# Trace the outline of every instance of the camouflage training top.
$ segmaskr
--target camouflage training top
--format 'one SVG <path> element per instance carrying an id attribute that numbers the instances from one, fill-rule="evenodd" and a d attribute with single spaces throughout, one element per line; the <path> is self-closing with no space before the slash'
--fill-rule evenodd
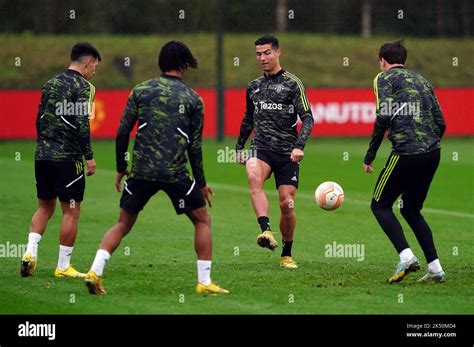
<path id="1" fill-rule="evenodd" d="M 37 137 L 37 147 L 34 160 L 71 161 L 82 161 L 82 157 L 89 160 L 93 158 L 90 140 L 90 129 L 89 120 L 92 110 L 92 105 L 96 89 L 79 72 L 69 69 L 51 79 L 43 86 L 41 101 L 36 121 Z"/>
<path id="2" fill-rule="evenodd" d="M 403 67 L 395 67 L 387 71 L 378 74 L 374 80 L 374 90 L 376 97 L 376 119 L 370 145 L 364 160 L 367 165 L 374 160 L 383 138 L 385 131 L 388 130 L 388 137 L 392 144 L 392 150 L 395 154 L 404 155 L 424 153 L 429 152 L 440 147 L 440 141 L 446 128 L 442 112 L 432 87 L 430 83 L 420 75 Z"/>
<path id="3" fill-rule="evenodd" d="M 201 97 L 177 77 L 166 75 L 162 75 L 156 78 L 144 82 L 136 86 L 130 94 L 118 131 L 116 143 L 117 172 L 123 172 L 127 168 L 126 155 L 130 132 L 138 121 L 138 128 L 133 151 L 132 168 L 130 177 L 139 179 L 172 183 L 190 176 L 186 167 L 187 160 L 186 151 L 188 155 L 194 178 L 200 187 L 204 187 L 206 183 L 203 170 L 202 150 L 203 104 Z"/>
<path id="4" fill-rule="evenodd" d="M 246 141 L 254 129 L 254 136 L 250 146 L 255 149 L 269 150 L 283 154 L 290 154 L 294 148 L 303 149 L 312 129 L 314 123 L 310 104 L 307 98 L 303 84 L 296 76 L 281 69 L 278 73 L 271 75 L 265 74 L 249 83 L 246 96 L 246 111 L 241 125 L 240 134 L 236 146 L 237 150 L 243 149 Z M 303 123 L 299 136 L 297 130 L 297 119 L 298 115 Z"/>

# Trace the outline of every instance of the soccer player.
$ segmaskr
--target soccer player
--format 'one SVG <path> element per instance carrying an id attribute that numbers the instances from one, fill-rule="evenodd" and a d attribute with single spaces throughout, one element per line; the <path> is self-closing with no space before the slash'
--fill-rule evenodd
<path id="1" fill-rule="evenodd" d="M 70 261 L 76 236 L 81 204 L 85 188 L 85 181 L 83 157 L 87 165 L 87 176 L 94 174 L 96 167 L 90 141 L 90 128 L 89 124 L 95 92 L 95 88 L 89 81 L 95 73 L 98 64 L 101 60 L 101 54 L 90 43 L 77 43 L 71 50 L 71 64 L 67 70 L 51 79 L 43 86 L 40 106 L 36 121 L 37 137 L 37 147 L 35 157 L 35 173 L 38 202 L 39 207 L 32 218 L 26 251 L 22 258 L 20 270 L 21 276 L 26 277 L 32 276 L 37 264 L 38 245 L 47 226 L 48 221 L 54 213 L 57 198 L 59 198 L 63 215 L 59 237 L 59 257 L 54 276 L 59 277 L 85 277 L 85 274 L 79 272 L 71 266 Z"/>
<path id="2" fill-rule="evenodd" d="M 376 119 L 370 145 L 364 160 L 364 172 L 373 173 L 372 164 L 386 131 L 392 144 L 392 151 L 378 178 L 371 204 L 371 208 L 378 222 L 398 252 L 400 260 L 395 272 L 388 280 L 389 284 L 401 281 L 408 273 L 416 271 L 420 268 L 420 263 L 408 244 L 400 224 L 392 210 L 393 203 L 401 194 L 400 212 L 413 231 L 424 253 L 428 266 L 428 273 L 418 281 L 427 281 L 444 282 L 446 277 L 440 264 L 430 228 L 420 212 L 440 160 L 440 141 L 446 128 L 443 115 L 431 84 L 420 75 L 406 68 L 407 51 L 402 42 L 398 41 L 382 45 L 378 53 L 381 71 L 374 79 L 374 89 L 376 97 Z"/>
<path id="3" fill-rule="evenodd" d="M 85 281 L 90 293 L 99 295 L 106 294 L 101 279 L 106 262 L 125 236 L 132 228 L 140 212 L 151 197 L 162 190 L 170 197 L 177 214 L 186 214 L 195 227 L 195 250 L 197 254 L 198 281 L 195 291 L 199 294 L 224 294 L 230 292 L 211 282 L 211 256 L 212 250 L 211 219 L 206 208 L 206 200 L 211 207 L 210 196 L 214 193 L 206 183 L 203 169 L 202 152 L 203 102 L 199 95 L 181 80 L 188 68 L 196 68 L 198 63 L 186 45 L 175 40 L 164 45 L 160 52 L 158 62 L 162 75 L 137 85 L 130 94 L 116 137 L 116 161 L 117 165 L 116 188 L 120 193 L 123 176 L 128 176 L 120 202 L 119 221 L 104 236 L 94 261 Z M 133 160 L 130 176 L 125 158 L 128 146 L 130 133 L 137 122 L 138 128 L 133 151 Z M 189 158 L 194 178 L 191 178 L 186 167 L 187 160 L 186 151 Z"/>
<path id="4" fill-rule="evenodd" d="M 283 246 L 279 265 L 286 268 L 298 268 L 297 263 L 293 260 L 291 252 L 296 221 L 294 209 L 295 196 L 299 177 L 299 163 L 303 158 L 305 144 L 311 132 L 314 123 L 310 105 L 306 96 L 304 87 L 299 78 L 281 68 L 279 58 L 281 53 L 277 38 L 271 35 L 266 35 L 259 38 L 255 41 L 257 61 L 263 71 L 263 75 L 249 83 L 246 95 L 246 111 L 241 126 L 240 133 L 236 146 L 239 160 L 242 164 L 245 160 L 242 150 L 253 129 L 254 136 L 251 142 L 250 159 L 245 161 L 252 203 L 261 231 L 257 238 L 257 243 L 262 247 L 274 250 L 278 245 L 273 235 L 269 219 L 269 204 L 263 188 L 264 182 L 274 173 L 276 188 L 279 194 L 280 216 L 280 228 Z M 297 129 L 297 119 L 298 115 L 303 123 L 299 135 Z"/>

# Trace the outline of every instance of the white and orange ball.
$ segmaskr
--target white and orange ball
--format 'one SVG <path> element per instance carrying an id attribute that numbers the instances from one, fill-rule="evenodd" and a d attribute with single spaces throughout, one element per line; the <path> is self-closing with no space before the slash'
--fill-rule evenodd
<path id="1" fill-rule="evenodd" d="M 336 209 L 340 207 L 344 200 L 344 193 L 342 187 L 338 184 L 332 181 L 328 181 L 323 183 L 318 186 L 315 192 L 315 199 L 318 206 L 325 210 L 331 211 Z"/>

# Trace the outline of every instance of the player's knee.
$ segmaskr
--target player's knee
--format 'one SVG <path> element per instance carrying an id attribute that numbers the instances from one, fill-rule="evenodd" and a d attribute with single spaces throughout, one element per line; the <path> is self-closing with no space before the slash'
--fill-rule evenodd
<path id="1" fill-rule="evenodd" d="M 49 218 L 51 218 L 55 211 L 55 205 L 49 205 L 43 208 L 44 212 L 48 217 Z"/>
<path id="2" fill-rule="evenodd" d="M 211 218 L 210 214 L 206 212 L 200 213 L 197 216 L 195 225 L 197 223 L 204 224 L 208 226 L 212 225 L 211 224 Z"/>
<path id="3" fill-rule="evenodd" d="M 386 207 L 385 207 L 377 202 L 378 201 L 372 200 L 370 207 L 372 211 L 372 212 L 375 216 L 383 214 L 387 209 L 391 209 Z"/>
<path id="4" fill-rule="evenodd" d="M 40 203 L 39 208 L 41 211 L 43 213 L 49 217 L 47 218 L 52 218 L 50 217 L 54 214 L 56 203 L 56 202 L 54 199 L 53 201 L 43 202 L 45 203 Z"/>
<path id="5" fill-rule="evenodd" d="M 128 218 L 122 215 L 120 215 L 118 222 L 122 227 L 121 229 L 125 230 L 125 232 L 126 232 L 130 231 L 133 226 L 136 219 L 137 218 L 131 218 L 133 217 Z"/>
<path id="6" fill-rule="evenodd" d="M 414 208 L 404 207 L 405 208 L 400 208 L 400 212 L 403 217 L 407 220 L 420 216 L 420 210 Z"/>
<path id="7" fill-rule="evenodd" d="M 79 219 L 80 215 L 80 213 L 79 209 L 75 210 L 71 209 L 67 211 L 63 211 L 63 219 L 69 222 L 73 223 L 77 223 Z"/>
<path id="8" fill-rule="evenodd" d="M 249 173 L 248 175 L 248 179 L 252 193 L 254 191 L 259 191 L 263 188 L 263 184 L 264 182 L 260 175 L 257 175 L 253 173 Z"/>
<path id="9" fill-rule="evenodd" d="M 192 211 L 188 213 L 188 215 L 194 225 L 199 224 L 204 224 L 210 227 L 211 223 L 211 217 L 206 208 L 201 208 Z"/>
<path id="10" fill-rule="evenodd" d="M 288 196 L 281 199 L 280 200 L 280 209 L 283 215 L 292 215 L 294 212 L 294 201 L 292 197 L 290 196 Z"/>
<path id="11" fill-rule="evenodd" d="M 211 225 L 211 216 L 207 213 L 203 216 L 203 220 L 202 223 L 203 223 L 210 227 Z"/>

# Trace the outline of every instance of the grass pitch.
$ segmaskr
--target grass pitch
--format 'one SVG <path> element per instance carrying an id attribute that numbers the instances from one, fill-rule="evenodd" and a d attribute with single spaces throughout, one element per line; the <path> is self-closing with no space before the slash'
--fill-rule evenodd
<path id="1" fill-rule="evenodd" d="M 145 208 L 132 231 L 123 241 L 106 266 L 104 280 L 108 295 L 99 297 L 89 295 L 82 280 L 53 278 L 58 255 L 59 205 L 40 244 L 38 266 L 34 278 L 21 278 L 19 274 L 20 255 L 4 248 L 26 243 L 30 219 L 36 208 L 36 194 L 34 180 L 34 141 L 0 142 L 0 245 L 4 252 L 0 258 L 0 314 L 108 313 L 115 314 L 277 314 L 474 314 L 473 288 L 474 238 L 473 170 L 474 166 L 473 139 L 448 139 L 443 140 L 441 164 L 433 182 L 423 213 L 433 231 L 440 259 L 447 276 L 446 284 L 419 284 L 415 281 L 423 275 L 426 265 L 421 249 L 406 223 L 402 221 L 409 243 L 422 262 L 422 271 L 408 276 L 402 283 L 387 285 L 386 280 L 394 270 L 399 257 L 372 215 L 369 206 L 375 181 L 389 153 L 388 140 L 384 141 L 375 164 L 376 175 L 363 174 L 361 161 L 368 144 L 368 139 L 311 139 L 305 150 L 305 158 L 301 165 L 300 184 L 296 201 L 297 223 L 293 254 L 301 268 L 294 270 L 281 269 L 278 264 L 281 247 L 273 253 L 257 246 L 255 240 L 259 230 L 250 202 L 244 169 L 240 165 L 217 163 L 218 149 L 234 146 L 234 140 L 219 144 L 210 140 L 204 142 L 205 170 L 208 182 L 215 190 L 212 209 L 214 249 L 212 279 L 232 292 L 227 296 L 205 297 L 195 295 L 196 261 L 193 245 L 193 227 L 185 216 L 176 216 L 171 204 L 164 192 L 156 195 Z M 114 143 L 94 141 L 93 146 L 99 171 L 87 179 L 86 192 L 72 262 L 78 270 L 85 271 L 89 269 L 102 236 L 116 222 L 120 195 L 114 189 Z M 346 201 L 338 211 L 328 212 L 318 209 L 313 198 L 314 189 L 325 180 L 337 181 L 345 189 Z M 327 257 L 326 249 L 334 243 L 364 245 L 364 257 Z M 279 218 L 278 202 L 273 177 L 266 184 L 270 205 L 270 220 L 276 232 Z"/>

